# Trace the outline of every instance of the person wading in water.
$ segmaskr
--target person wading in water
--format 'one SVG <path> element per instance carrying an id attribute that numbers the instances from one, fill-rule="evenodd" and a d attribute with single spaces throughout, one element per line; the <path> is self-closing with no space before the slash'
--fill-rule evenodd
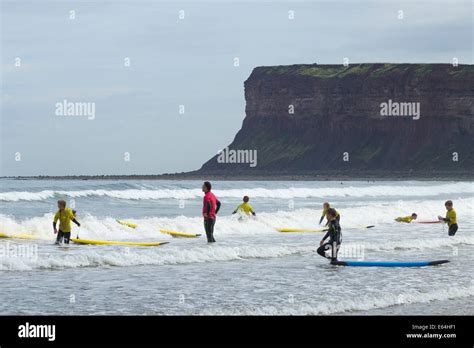
<path id="1" fill-rule="evenodd" d="M 208 243 L 212 243 L 216 242 L 213 235 L 214 231 L 214 227 L 216 219 L 216 215 L 220 209 L 221 203 L 211 191 L 212 186 L 210 182 L 207 181 L 203 183 L 202 190 L 204 193 L 202 213 L 204 220 L 204 226 L 207 238 Z"/>

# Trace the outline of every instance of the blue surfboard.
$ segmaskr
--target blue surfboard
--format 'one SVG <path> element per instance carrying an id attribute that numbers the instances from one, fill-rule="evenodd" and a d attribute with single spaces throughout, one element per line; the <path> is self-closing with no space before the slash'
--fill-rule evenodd
<path id="1" fill-rule="evenodd" d="M 346 266 L 369 267 L 416 267 L 431 266 L 443 264 L 449 262 L 449 260 L 424 261 L 415 261 L 411 262 L 401 261 L 353 261 L 347 260 L 349 261 L 334 261 L 330 264 L 341 266 Z"/>

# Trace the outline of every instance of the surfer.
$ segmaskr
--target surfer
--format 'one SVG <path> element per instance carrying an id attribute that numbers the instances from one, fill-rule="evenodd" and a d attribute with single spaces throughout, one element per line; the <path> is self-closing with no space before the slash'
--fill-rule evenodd
<path id="1" fill-rule="evenodd" d="M 397 222 L 401 222 L 410 223 L 412 221 L 417 219 L 417 215 L 416 213 L 412 213 L 411 216 L 399 217 L 398 217 L 394 220 Z"/>
<path id="2" fill-rule="evenodd" d="M 330 209 L 331 208 L 329 203 L 328 202 L 324 202 L 326 203 L 323 203 L 323 209 L 321 217 L 319 221 L 319 224 L 321 224 L 323 220 L 326 216 L 328 209 Z M 339 223 L 340 221 L 340 216 L 339 212 L 335 209 L 334 209 L 336 212 L 336 218 Z M 326 227 L 329 223 L 329 219 L 326 223 Z"/>
<path id="3" fill-rule="evenodd" d="M 250 205 L 248 196 L 244 196 L 243 199 L 243 203 L 238 206 L 233 212 L 232 214 L 236 214 L 238 212 L 243 212 L 247 215 L 253 214 L 251 215 L 256 216 L 256 214 L 254 211 L 253 207 Z"/>
<path id="4" fill-rule="evenodd" d="M 448 224 L 449 229 L 448 230 L 448 235 L 450 236 L 454 236 L 458 229 L 457 221 L 456 216 L 456 212 L 453 207 L 453 201 L 449 200 L 445 202 L 446 211 L 447 210 L 445 218 L 441 217 L 443 216 L 438 216 L 438 219 Z"/>
<path id="5" fill-rule="evenodd" d="M 204 225 L 206 233 L 208 243 L 212 243 L 216 241 L 215 240 L 213 235 L 216 216 L 220 208 L 221 204 L 219 200 L 216 197 L 211 191 L 212 186 L 210 182 L 207 181 L 203 183 L 202 190 L 204 193 L 202 213 L 204 220 Z"/>
<path id="6" fill-rule="evenodd" d="M 323 257 L 331 259 L 331 262 L 337 261 L 337 255 L 342 239 L 341 227 L 337 218 L 337 211 L 333 208 L 328 208 L 326 213 L 326 217 L 328 221 L 328 230 L 327 232 L 320 242 L 320 246 L 317 250 L 317 253 Z M 325 252 L 331 249 L 331 257 L 327 257 Z M 329 237 L 329 241 L 325 242 L 328 237 Z"/>
<path id="7" fill-rule="evenodd" d="M 69 244 L 71 232 L 71 226 L 70 222 L 73 221 L 79 228 L 80 224 L 75 217 L 76 211 L 66 207 L 66 202 L 63 200 L 59 200 L 57 203 L 58 209 L 54 216 L 53 224 L 54 232 L 57 236 L 56 243 L 54 244 L 59 244 L 64 240 L 64 244 Z M 57 230 L 56 225 L 59 219 L 59 231 Z"/>

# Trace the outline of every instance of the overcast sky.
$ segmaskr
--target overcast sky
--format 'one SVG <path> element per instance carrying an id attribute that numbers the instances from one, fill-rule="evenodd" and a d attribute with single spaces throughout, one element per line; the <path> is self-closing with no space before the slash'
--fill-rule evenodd
<path id="1" fill-rule="evenodd" d="M 1 110 L 0 175 L 154 174 L 194 170 L 231 142 L 241 126 L 245 111 L 243 84 L 255 66 L 307 63 L 342 64 L 344 56 L 351 62 L 450 63 L 455 56 L 464 64 L 473 64 L 473 7 L 471 1 L 253 1 L 151 1 L 147 0 L 111 1 L 43 1 L 3 0 L 1 11 L 2 105 Z M 56 115 L 56 103 L 64 101 L 95 103 L 95 118 Z M 294 11 L 294 19 L 289 19 L 289 11 Z M 131 66 L 123 66 L 128 56 Z M 184 105 L 184 113 L 180 114 L 180 105 Z M 241 64 L 234 66 L 236 56 Z"/>

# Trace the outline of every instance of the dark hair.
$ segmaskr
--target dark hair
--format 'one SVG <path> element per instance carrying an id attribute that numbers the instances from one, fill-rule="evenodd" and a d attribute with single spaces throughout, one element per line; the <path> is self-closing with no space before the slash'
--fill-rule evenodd
<path id="1" fill-rule="evenodd" d="M 452 206 L 453 204 L 452 200 L 448 200 L 445 202 L 445 206 L 446 205 Z"/>
<path id="2" fill-rule="evenodd" d="M 64 200 L 58 200 L 57 203 L 65 207 L 66 207 L 66 201 Z"/>
<path id="3" fill-rule="evenodd" d="M 416 213 L 412 213 L 412 216 L 417 216 L 417 214 Z"/>
<path id="4" fill-rule="evenodd" d="M 335 209 L 334 208 L 330 208 L 327 210 L 327 214 L 333 217 L 336 217 L 337 214 Z"/>
<path id="5" fill-rule="evenodd" d="M 204 184 L 204 185 L 208 190 L 209 191 L 211 190 L 212 186 L 210 182 L 209 181 L 205 181 Z"/>
<path id="6" fill-rule="evenodd" d="M 248 202 L 249 201 L 249 197 L 248 196 L 244 196 L 243 199 L 244 202 Z"/>

